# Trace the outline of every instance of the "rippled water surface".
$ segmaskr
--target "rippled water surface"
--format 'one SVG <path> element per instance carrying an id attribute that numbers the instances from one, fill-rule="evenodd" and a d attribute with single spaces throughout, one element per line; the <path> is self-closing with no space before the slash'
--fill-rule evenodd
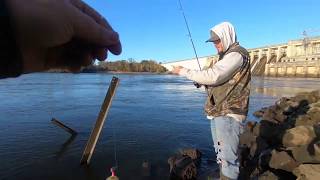
<path id="1" fill-rule="evenodd" d="M 205 118 L 202 108 L 206 95 L 203 89 L 196 89 L 190 81 L 180 77 L 169 75 L 116 75 L 121 80 L 117 90 L 104 127 L 89 166 L 80 166 L 80 160 L 85 146 L 100 109 L 112 76 L 108 74 L 66 74 L 42 73 L 25 75 L 15 79 L 4 79 L 0 80 L 0 174 L 0 179 L 33 179 L 105 179 L 109 174 L 109 168 L 118 164 L 118 174 L 121 179 L 167 179 L 169 170 L 167 159 L 182 148 L 198 148 L 203 152 L 200 173 L 204 174 L 215 166 L 209 123 Z M 253 78 L 248 120 L 256 120 L 251 114 L 262 107 L 272 105 L 277 98 L 283 96 L 292 96 L 297 92 L 314 90 L 320 87 L 320 79 L 258 78 Z M 52 117 L 58 119 L 78 132 L 77 136 L 73 137 L 50 122 Z M 148 161 L 151 165 L 151 177 L 143 177 L 142 168 L 143 161 Z"/>

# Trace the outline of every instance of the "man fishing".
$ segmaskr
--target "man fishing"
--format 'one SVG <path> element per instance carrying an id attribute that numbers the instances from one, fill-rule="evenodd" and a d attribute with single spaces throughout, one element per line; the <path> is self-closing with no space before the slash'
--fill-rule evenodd
<path id="1" fill-rule="evenodd" d="M 172 73 L 183 76 L 201 85 L 205 85 L 208 90 L 208 97 L 205 106 L 205 110 L 207 117 L 211 122 L 211 129 L 214 145 L 214 149 L 217 155 L 217 162 L 220 167 L 220 179 L 237 179 L 239 175 L 239 152 L 238 148 L 239 144 L 239 137 L 243 130 L 243 125 L 247 115 L 248 111 L 250 88 L 251 73 L 250 72 L 250 61 L 248 51 L 240 46 L 237 40 L 236 33 L 232 24 L 228 22 L 223 22 L 210 29 L 210 39 L 205 42 L 212 42 L 217 50 L 219 57 L 218 61 L 205 70 L 192 70 L 179 66 L 173 68 Z"/>

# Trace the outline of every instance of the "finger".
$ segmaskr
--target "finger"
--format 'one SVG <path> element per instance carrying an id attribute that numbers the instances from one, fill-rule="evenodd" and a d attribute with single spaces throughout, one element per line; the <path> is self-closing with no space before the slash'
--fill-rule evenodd
<path id="1" fill-rule="evenodd" d="M 73 72 L 75 72 L 81 70 L 81 67 L 87 66 L 92 64 L 94 60 L 93 51 L 93 47 L 78 40 L 73 40 L 68 43 L 60 46 L 54 47 L 49 49 L 46 58 L 46 64 L 49 69 L 52 68 L 59 68 L 68 69 Z"/>
<path id="2" fill-rule="evenodd" d="M 114 32 L 112 28 L 108 22 L 97 12 L 92 8 L 85 3 L 80 0 L 70 0 L 71 4 L 75 6 L 77 9 L 77 10 L 82 12 L 81 15 L 82 16 L 87 16 L 90 18 L 91 18 L 97 23 L 101 25 L 111 32 L 113 31 Z M 117 40 L 119 41 L 107 47 L 112 54 L 118 55 L 121 53 L 122 49 L 118 34 L 117 35 Z M 98 27 L 98 29 L 102 28 L 100 27 Z M 93 22 L 89 22 L 90 24 Z M 100 30 L 100 31 L 104 31 L 102 30 Z M 82 29 L 84 28 L 79 28 Z M 94 30 L 93 28 L 92 31 Z M 88 19 L 87 17 L 86 19 Z M 85 34 L 84 32 L 83 34 Z"/>
<path id="3" fill-rule="evenodd" d="M 99 24 L 105 27 L 113 30 L 112 28 L 105 18 L 95 10 L 84 2 L 80 0 L 70 0 L 71 4 L 78 8 L 80 10 L 84 13 L 91 17 L 92 18 Z"/>
<path id="4" fill-rule="evenodd" d="M 97 48 L 93 50 L 93 57 L 99 60 L 100 61 L 104 61 L 107 57 L 107 50 L 103 48 Z"/>
<path id="5" fill-rule="evenodd" d="M 109 28 L 106 28 L 100 25 L 94 21 L 94 19 L 88 16 L 78 9 L 74 8 L 71 13 L 72 18 L 73 30 L 75 34 L 76 37 L 94 45 L 104 47 L 114 46 L 118 47 L 117 51 L 121 52 L 120 46 L 120 42 L 118 33 Z"/>
<path id="6" fill-rule="evenodd" d="M 107 47 L 109 51 L 115 55 L 117 55 L 121 54 L 122 48 L 121 43 L 120 43 L 110 46 Z"/>
<path id="7" fill-rule="evenodd" d="M 62 65 L 61 63 L 62 66 L 69 69 L 70 71 L 75 72 L 80 71 L 82 67 L 85 67 L 90 65 L 93 64 L 94 60 L 93 55 L 92 57 L 92 52 L 88 51 L 82 51 L 81 53 L 77 54 L 72 54 L 67 56 L 63 56 L 61 59 L 64 61 Z"/>
<path id="8" fill-rule="evenodd" d="M 74 39 L 68 43 L 65 47 L 63 58 L 64 59 L 66 64 L 69 69 L 75 71 L 80 70 L 81 67 L 90 65 L 92 64 L 94 60 L 93 53 L 94 47 L 80 40 Z"/>
<path id="9" fill-rule="evenodd" d="M 85 16 L 80 19 L 74 21 L 74 29 L 75 35 L 79 38 L 87 41 L 94 44 L 105 47 L 118 44 L 120 43 L 118 33 L 112 30 L 104 28 L 98 24 L 88 17 Z"/>

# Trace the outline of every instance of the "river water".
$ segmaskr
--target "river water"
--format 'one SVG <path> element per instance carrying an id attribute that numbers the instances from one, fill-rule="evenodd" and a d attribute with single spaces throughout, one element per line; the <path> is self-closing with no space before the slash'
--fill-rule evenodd
<path id="1" fill-rule="evenodd" d="M 201 164 L 200 173 L 205 174 L 216 167 L 209 125 L 202 110 L 206 95 L 204 89 L 196 89 L 191 82 L 183 78 L 172 75 L 131 75 L 121 74 L 116 76 L 121 80 L 117 90 L 105 124 L 91 160 L 90 166 L 79 166 L 81 156 L 92 128 L 95 122 L 108 87 L 113 75 L 107 74 L 73 74 L 37 73 L 22 76 L 14 79 L 0 79 L 0 176 L 0 180 L 23 179 L 38 180 L 49 179 L 104 179 L 110 175 L 109 170 L 112 166 L 118 166 L 118 176 L 122 179 L 167 179 L 169 170 L 167 159 L 183 148 L 198 148 L 203 154 Z M 261 78 L 255 77 L 252 81 L 252 86 L 248 120 L 257 120 L 251 115 L 254 111 L 273 104 L 275 100 L 282 96 L 292 96 L 298 92 L 319 89 L 320 85 L 320 79 L 296 78 Z M 53 117 L 61 121 L 78 132 L 77 136 L 70 138 L 69 134 L 50 122 Z M 148 161 L 151 165 L 151 173 L 149 177 L 143 177 L 142 166 L 143 161 Z"/>

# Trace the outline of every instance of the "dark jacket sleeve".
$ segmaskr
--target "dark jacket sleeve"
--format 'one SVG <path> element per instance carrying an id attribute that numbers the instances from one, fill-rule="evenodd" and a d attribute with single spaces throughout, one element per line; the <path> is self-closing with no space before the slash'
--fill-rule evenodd
<path id="1" fill-rule="evenodd" d="M 4 0 L 0 0 L 0 78 L 15 77 L 20 76 L 23 72 L 23 63 L 20 51 L 17 45 L 16 40 L 14 33 L 14 32 L 10 19 L 10 15 L 5 2 Z"/>

